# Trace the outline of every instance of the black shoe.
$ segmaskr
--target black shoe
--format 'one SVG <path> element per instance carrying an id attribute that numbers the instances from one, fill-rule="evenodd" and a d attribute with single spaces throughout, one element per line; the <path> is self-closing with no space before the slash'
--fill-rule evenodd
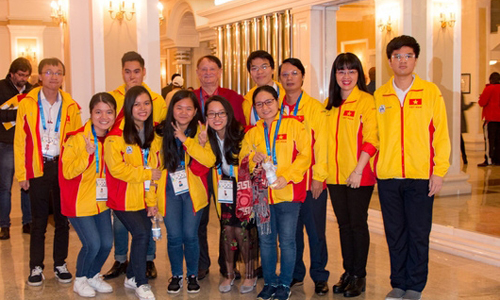
<path id="1" fill-rule="evenodd" d="M 146 276 L 149 279 L 155 279 L 157 276 L 157 271 L 155 267 L 155 265 L 153 261 L 147 261 Z"/>
<path id="2" fill-rule="evenodd" d="M 182 277 L 174 276 L 170 278 L 169 283 L 167 290 L 168 293 L 173 294 L 179 293 L 182 288 L 183 284 L 182 283 Z"/>
<path id="3" fill-rule="evenodd" d="M 10 238 L 10 228 L 8 227 L 2 227 L 0 231 L 0 240 L 5 240 Z"/>
<path id="4" fill-rule="evenodd" d="M 355 297 L 361 295 L 361 293 L 365 291 L 366 283 L 366 278 L 359 278 L 358 276 L 352 275 L 350 278 L 349 284 L 345 289 L 344 293 L 344 297 Z"/>
<path id="5" fill-rule="evenodd" d="M 70 283 L 72 280 L 72 275 L 67 268 L 67 266 L 65 262 L 63 265 L 54 267 L 54 271 L 56 279 L 61 283 Z"/>
<path id="6" fill-rule="evenodd" d="M 241 279 L 241 274 L 239 270 L 235 269 L 234 268 L 234 272 L 235 280 L 237 280 Z"/>
<path id="7" fill-rule="evenodd" d="M 22 232 L 25 234 L 30 234 L 31 228 L 31 223 L 28 223 L 24 224 L 22 228 Z"/>
<path id="8" fill-rule="evenodd" d="M 128 261 L 126 261 L 123 263 L 121 263 L 117 261 L 115 261 L 113 265 L 109 271 L 105 274 L 103 275 L 104 279 L 110 279 L 115 278 L 122 274 L 126 273 L 126 270 L 128 265 Z"/>
<path id="9" fill-rule="evenodd" d="M 479 167 L 485 167 L 491 165 L 486 161 L 483 162 L 477 165 Z"/>
<path id="10" fill-rule="evenodd" d="M 42 267 L 38 266 L 34 267 L 36 268 L 31 269 L 29 278 L 28 279 L 27 284 L 31 286 L 38 286 L 42 285 L 44 279 L 43 271 Z"/>
<path id="11" fill-rule="evenodd" d="M 200 285 L 199 285 L 197 277 L 194 275 L 192 275 L 187 278 L 188 285 L 187 288 L 187 292 L 190 293 L 198 293 L 200 290 Z"/>
<path id="12" fill-rule="evenodd" d="M 344 292 L 349 283 L 349 277 L 350 277 L 349 273 L 345 272 L 345 273 L 341 275 L 340 279 L 333 287 L 333 291 L 335 294 L 342 293 Z"/>
<path id="13" fill-rule="evenodd" d="M 302 280 L 298 280 L 294 278 L 293 277 L 292 283 L 291 281 L 290 287 L 298 286 L 302 286 L 303 285 L 303 281 Z"/>
<path id="14" fill-rule="evenodd" d="M 329 289 L 327 281 L 316 281 L 315 284 L 315 293 L 320 296 L 322 296 L 328 293 Z"/>
<path id="15" fill-rule="evenodd" d="M 278 288 L 267 284 L 265 284 L 263 288 L 256 298 L 259 300 L 268 300 L 272 299 L 275 294 Z"/>
<path id="16" fill-rule="evenodd" d="M 199 270 L 198 271 L 198 280 L 201 280 L 205 278 L 209 273 L 209 269 L 201 269 Z"/>
<path id="17" fill-rule="evenodd" d="M 263 275 L 262 266 L 258 267 L 257 269 L 255 269 L 254 273 L 254 277 L 261 278 L 263 278 Z"/>

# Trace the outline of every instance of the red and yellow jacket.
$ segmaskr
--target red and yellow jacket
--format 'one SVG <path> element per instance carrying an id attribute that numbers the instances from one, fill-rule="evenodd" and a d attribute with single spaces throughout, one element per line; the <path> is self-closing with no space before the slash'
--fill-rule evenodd
<path id="1" fill-rule="evenodd" d="M 303 124 L 295 117 L 285 115 L 282 119 L 276 143 L 276 147 L 277 169 L 276 173 L 277 177 L 283 176 L 288 184 L 285 188 L 278 190 L 270 189 L 269 196 L 270 204 L 275 204 L 283 202 L 304 202 L 307 190 L 306 185 L 305 175 L 311 164 L 311 154 L 312 156 L 310 134 Z M 240 162 L 249 153 L 249 163 L 250 172 L 253 172 L 255 165 L 253 158 L 255 151 L 263 153 L 267 155 L 264 126 L 264 120 L 260 119 L 246 134 L 242 142 L 242 148 L 240 152 Z M 270 126 L 269 135 L 272 149 L 277 122 L 279 118 L 279 113 Z"/>
<path id="2" fill-rule="evenodd" d="M 379 179 L 404 178 L 419 179 L 429 179 L 432 174 L 442 177 L 446 174 L 450 165 L 449 158 L 451 149 L 449 137 L 445 104 L 439 89 L 435 84 L 421 79 L 415 74 L 415 79 L 405 98 L 402 107 L 393 87 L 394 76 L 385 84 L 378 89 L 374 94 L 377 112 L 377 116 L 380 145 L 376 167 L 376 174 Z"/>
<path id="3" fill-rule="evenodd" d="M 14 152 L 16 177 L 18 181 L 23 181 L 43 176 L 43 158 L 41 146 L 41 140 L 39 128 L 40 120 L 38 101 L 38 97 L 41 87 L 32 89 L 19 103 L 19 107 L 17 112 L 15 136 L 14 137 Z M 79 105 L 72 99 L 70 94 L 60 90 L 59 91 L 62 97 L 60 133 L 61 134 L 60 143 L 61 148 L 65 137 L 69 132 L 74 131 L 82 126 Z"/>
<path id="4" fill-rule="evenodd" d="M 375 104 L 374 97 L 365 92 L 361 91 L 356 86 L 346 100 L 338 107 L 334 107 L 326 111 L 326 120 L 328 151 L 328 171 L 329 175 L 327 179 L 327 184 L 346 184 L 346 179 L 351 175 L 357 164 L 362 151 L 366 151 L 372 158 L 376 153 L 379 146 Z M 364 168 L 360 184 L 362 186 L 372 186 L 377 182 L 370 163 L 368 163 Z M 328 104 L 328 99 L 324 102 Z"/>
<path id="5" fill-rule="evenodd" d="M 312 151 L 311 166 L 306 175 L 306 182 L 307 190 L 311 190 L 311 183 L 313 179 L 324 183 L 328 176 L 327 147 L 327 134 L 325 124 L 325 119 L 326 113 L 323 104 L 303 91 L 296 117 L 301 121 L 302 121 L 311 135 L 311 147 Z M 290 108 L 289 112 L 293 113 L 295 106 Z M 286 105 L 286 95 L 282 104 L 282 105 Z M 285 115 L 287 110 L 283 110 Z M 323 187 L 326 188 L 326 183 Z"/>
<path id="6" fill-rule="evenodd" d="M 154 92 L 144 83 L 141 84 L 149 91 L 152 98 L 153 104 L 153 123 L 159 123 L 165 119 L 167 111 L 167 107 L 165 101 L 161 95 Z M 125 89 L 126 85 L 124 84 L 113 91 L 109 93 L 114 97 L 117 104 L 117 110 L 116 108 L 117 116 L 117 121 L 123 118 L 123 107 L 126 93 Z"/>
<path id="7" fill-rule="evenodd" d="M 66 142 L 63 145 L 61 152 L 59 164 L 59 180 L 61 195 L 61 210 L 62 214 L 68 217 L 80 217 L 96 215 L 108 209 L 105 201 L 96 201 L 96 178 L 105 178 L 103 148 L 103 144 L 98 139 L 98 146 L 93 154 L 87 153 L 85 139 L 90 135 L 90 142 L 94 145 L 94 138 L 91 127 L 93 122 L 88 121 L 85 125 L 76 131 L 68 133 Z M 96 172 L 97 156 L 99 163 L 99 173 Z"/>
<path id="8" fill-rule="evenodd" d="M 253 102 L 252 100 L 254 91 L 259 87 L 255 86 L 244 96 L 244 100 L 242 104 L 243 112 L 245 116 L 245 120 L 248 127 L 249 126 L 251 125 L 251 116 L 253 109 Z M 280 83 L 276 81 L 273 82 L 278 86 L 279 93 L 278 91 L 279 103 L 280 107 L 286 92 Z"/>
<path id="9" fill-rule="evenodd" d="M 211 158 L 204 157 L 203 147 L 198 142 L 198 135 L 200 130 L 199 128 L 195 138 L 187 138 L 183 145 L 185 152 L 185 161 L 189 190 L 194 212 L 197 212 L 209 204 L 207 176 L 209 169 L 203 163 L 207 164 Z M 158 184 L 157 192 L 158 208 L 161 215 L 165 216 L 166 203 L 168 200 L 166 196 L 166 190 L 167 180 L 171 180 L 167 169 L 164 169 L 160 180 Z M 159 156 L 160 160 L 158 162 L 158 167 L 163 166 L 163 156 Z"/>
<path id="10" fill-rule="evenodd" d="M 108 191 L 108 197 L 107 206 L 115 210 L 124 211 L 136 211 L 144 209 L 149 206 L 156 206 L 154 187 L 150 188 L 149 192 L 145 192 L 144 181 L 151 180 L 152 174 L 151 168 L 156 168 L 160 153 L 160 147 L 154 145 L 161 144 L 161 138 L 155 134 L 155 138 L 150 149 L 146 165 L 144 162 L 142 150 L 137 144 L 130 145 L 126 143 L 123 137 L 124 119 L 115 124 L 107 136 L 104 145 L 104 158 L 106 165 L 106 179 Z"/>

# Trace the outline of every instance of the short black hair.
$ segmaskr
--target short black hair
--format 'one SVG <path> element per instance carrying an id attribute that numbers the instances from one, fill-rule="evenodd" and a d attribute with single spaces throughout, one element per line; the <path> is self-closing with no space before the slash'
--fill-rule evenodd
<path id="1" fill-rule="evenodd" d="M 279 67 L 278 73 L 280 77 L 281 75 L 281 69 L 283 65 L 283 64 L 288 63 L 294 66 L 300 70 L 303 76 L 305 75 L 305 69 L 300 59 L 296 58 L 287 58 L 289 59 L 285 59 Z"/>
<path id="2" fill-rule="evenodd" d="M 60 63 L 63 69 L 63 75 L 65 75 L 65 67 L 61 60 L 57 58 L 53 57 L 55 58 L 46 58 L 41 61 L 40 62 L 38 66 L 38 72 L 41 76 L 42 72 L 42 71 L 45 65 L 58 66 Z"/>
<path id="3" fill-rule="evenodd" d="M 23 57 L 19 57 L 12 62 L 10 66 L 9 71 L 10 74 L 14 74 L 18 72 L 19 71 L 25 72 L 29 72 L 29 75 L 31 75 L 32 71 L 31 62 L 30 64 L 29 60 Z"/>
<path id="4" fill-rule="evenodd" d="M 222 64 L 219 58 L 215 56 L 211 55 L 207 55 L 202 57 L 197 61 L 197 67 L 198 69 L 199 65 L 203 59 L 208 59 L 210 61 L 214 62 L 219 68 L 220 69 L 222 68 Z"/>
<path id="5" fill-rule="evenodd" d="M 91 99 L 89 105 L 89 112 L 92 113 L 93 108 L 99 103 L 104 103 L 110 106 L 115 112 L 116 114 L 116 105 L 117 107 L 116 101 L 112 95 L 106 92 L 102 92 L 95 94 Z"/>
<path id="6" fill-rule="evenodd" d="M 252 105 L 255 106 L 255 100 L 258 94 L 262 92 L 267 92 L 271 94 L 274 99 L 278 101 L 279 97 L 276 90 L 275 91 L 274 87 L 268 85 L 265 85 L 258 87 L 254 92 L 252 96 Z"/>
<path id="7" fill-rule="evenodd" d="M 412 48 L 415 54 L 415 57 L 418 58 L 419 56 L 420 51 L 420 47 L 418 43 L 415 38 L 405 35 L 401 35 L 403 36 L 399 36 L 392 39 L 387 46 L 386 50 L 387 58 L 391 60 L 392 53 L 396 50 L 398 50 L 405 46 Z"/>
<path id="8" fill-rule="evenodd" d="M 494 72 L 490 74 L 489 80 L 490 84 L 499 84 L 500 82 L 500 74 L 498 72 Z"/>
<path id="9" fill-rule="evenodd" d="M 182 76 L 178 73 L 174 73 L 171 77 L 171 81 L 175 80 L 173 79 L 179 76 Z"/>
<path id="10" fill-rule="evenodd" d="M 263 50 L 258 50 L 253 52 L 249 55 L 249 56 L 247 60 L 247 68 L 248 72 L 250 72 L 252 61 L 257 58 L 265 59 L 269 61 L 270 66 L 274 71 L 275 63 L 273 57 L 267 52 Z"/>
<path id="11" fill-rule="evenodd" d="M 123 55 L 121 60 L 122 62 L 122 68 L 123 68 L 126 62 L 132 61 L 136 61 L 140 63 L 141 68 L 144 68 L 145 62 L 141 55 L 138 53 L 134 51 L 130 51 L 128 52 L 127 52 Z"/>

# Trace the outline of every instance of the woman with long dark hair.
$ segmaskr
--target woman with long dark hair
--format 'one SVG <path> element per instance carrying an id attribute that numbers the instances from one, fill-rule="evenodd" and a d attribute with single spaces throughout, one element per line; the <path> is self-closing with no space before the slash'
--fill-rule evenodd
<path id="1" fill-rule="evenodd" d="M 141 299 L 156 299 L 146 277 L 146 254 L 151 232 L 151 222 L 148 216 L 155 216 L 157 211 L 154 189 L 150 187 L 152 181 L 160 179 L 161 170 L 154 168 L 158 165 L 157 158 L 160 154 L 160 147 L 161 139 L 155 134 L 152 117 L 153 110 L 152 99 L 147 89 L 142 86 L 136 86 L 128 90 L 126 94 L 123 108 L 124 118 L 114 126 L 104 143 L 104 157 L 106 164 L 106 177 L 108 189 L 108 198 L 107 205 L 114 210 L 115 214 L 132 236 L 130 259 L 124 284 L 126 288 L 134 289 L 137 296 Z"/>
<path id="2" fill-rule="evenodd" d="M 370 239 L 367 222 L 368 208 L 376 179 L 369 162 L 371 157 L 376 154 L 379 143 L 377 133 L 377 127 L 374 98 L 367 91 L 363 69 L 360 61 L 357 56 L 351 53 L 343 53 L 338 55 L 333 64 L 330 80 L 329 96 L 326 106 L 327 111 L 328 143 L 328 158 L 329 176 L 326 181 L 339 226 L 344 271 L 338 283 L 333 287 L 334 293 L 343 293 L 345 297 L 354 297 L 359 295 L 365 290 L 366 282 L 366 266 Z"/>

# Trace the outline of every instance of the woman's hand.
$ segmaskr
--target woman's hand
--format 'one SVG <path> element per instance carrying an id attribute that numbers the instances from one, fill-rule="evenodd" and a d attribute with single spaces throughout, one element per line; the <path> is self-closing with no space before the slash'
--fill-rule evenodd
<path id="1" fill-rule="evenodd" d="M 312 180 L 311 187 L 311 191 L 313 199 L 317 199 L 321 194 L 323 190 L 323 182 L 321 182 L 316 180 Z"/>
<path id="2" fill-rule="evenodd" d="M 349 186 L 352 188 L 359 188 L 362 176 L 362 172 L 357 172 L 355 169 L 351 174 L 346 180 L 347 186 Z"/>
<path id="3" fill-rule="evenodd" d="M 257 164 L 264 162 L 267 157 L 266 155 L 260 152 L 255 152 L 255 153 L 252 160 Z"/>
<path id="4" fill-rule="evenodd" d="M 154 217 L 158 212 L 158 207 L 156 206 L 152 207 L 147 207 L 147 216 L 150 217 Z"/>
<path id="5" fill-rule="evenodd" d="M 171 124 L 174 130 L 174 136 L 180 140 L 183 144 L 187 139 L 187 138 L 183 131 L 177 124 L 177 121 L 175 125 L 173 122 Z"/>
<path id="6" fill-rule="evenodd" d="M 206 125 L 205 130 L 201 130 L 198 136 L 199 142 L 199 144 L 203 147 L 204 147 L 208 140 L 208 134 L 207 136 L 208 127 L 208 123 L 207 126 Z M 202 121 L 198 121 L 200 128 L 203 128 L 203 124 L 200 122 Z"/>
<path id="7" fill-rule="evenodd" d="M 159 180 L 161 176 L 162 171 L 158 169 L 151 169 L 152 173 L 151 181 L 152 180 Z"/>
<path id="8" fill-rule="evenodd" d="M 91 133 L 89 132 L 87 137 L 84 136 L 86 150 L 88 153 L 90 155 L 94 153 L 95 153 L 96 147 L 96 145 L 95 144 L 90 142 L 91 137 Z"/>
<path id="9" fill-rule="evenodd" d="M 272 189 L 277 190 L 284 188 L 287 184 L 287 183 L 286 179 L 282 176 L 279 176 L 276 181 L 272 184 Z"/>

